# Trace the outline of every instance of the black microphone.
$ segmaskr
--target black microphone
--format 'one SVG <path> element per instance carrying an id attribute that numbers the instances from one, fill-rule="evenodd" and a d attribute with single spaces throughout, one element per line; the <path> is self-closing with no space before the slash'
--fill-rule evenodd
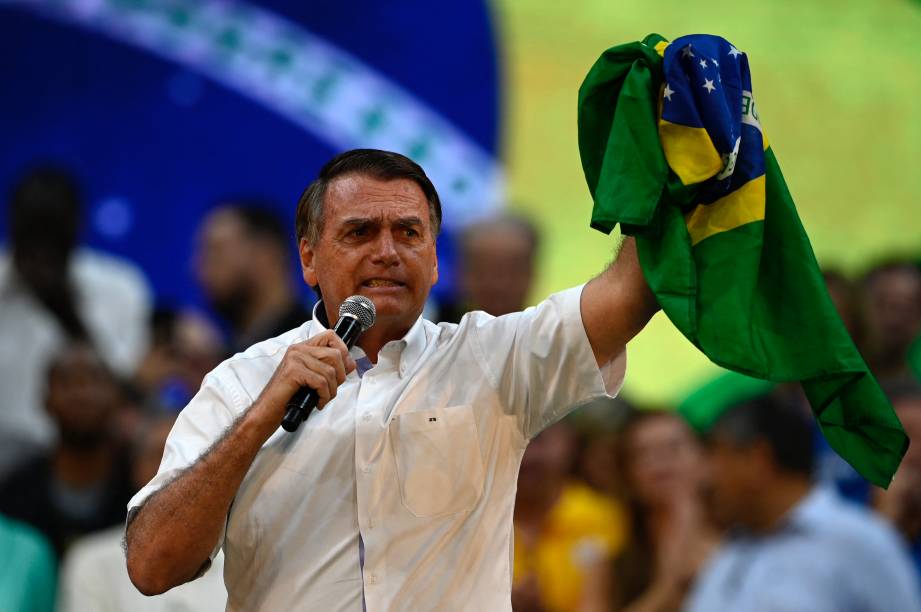
<path id="1" fill-rule="evenodd" d="M 352 347 L 361 333 L 371 327 L 375 323 L 376 311 L 373 302 L 365 296 L 354 295 L 344 300 L 339 309 L 339 318 L 334 328 L 336 335 L 340 337 L 348 348 Z M 316 407 L 319 401 L 319 396 L 316 390 L 308 387 L 303 387 L 294 394 L 287 404 L 286 412 L 281 424 L 284 429 L 289 432 L 294 432 Z"/>

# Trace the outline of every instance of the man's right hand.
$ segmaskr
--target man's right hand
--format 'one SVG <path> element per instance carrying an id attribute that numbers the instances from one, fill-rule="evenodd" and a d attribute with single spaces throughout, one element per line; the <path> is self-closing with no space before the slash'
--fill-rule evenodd
<path id="1" fill-rule="evenodd" d="M 319 396 L 318 409 L 321 409 L 336 396 L 338 386 L 343 383 L 347 375 L 356 369 L 356 363 L 349 354 L 345 343 L 332 330 L 327 330 L 305 341 L 289 346 L 277 369 L 256 401 L 254 408 L 267 416 L 276 427 L 283 417 L 287 403 L 296 392 L 304 386 L 316 390 Z"/>

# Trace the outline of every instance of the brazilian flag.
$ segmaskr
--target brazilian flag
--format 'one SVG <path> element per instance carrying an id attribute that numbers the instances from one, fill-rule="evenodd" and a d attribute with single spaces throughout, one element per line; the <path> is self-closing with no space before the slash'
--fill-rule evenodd
<path id="1" fill-rule="evenodd" d="M 643 41 L 609 48 L 590 70 L 579 91 L 579 145 L 584 172 L 594 200 L 591 226 L 608 233 L 619 223 L 625 234 L 635 236 L 642 269 L 662 308 L 674 325 L 712 361 L 735 372 L 777 382 L 800 381 L 827 440 L 858 472 L 875 484 L 887 487 L 909 443 L 889 403 L 852 342 L 832 304 L 810 244 L 756 110 L 747 56 L 721 37 L 706 35 L 688 35 L 670 43 L 656 34 Z"/>

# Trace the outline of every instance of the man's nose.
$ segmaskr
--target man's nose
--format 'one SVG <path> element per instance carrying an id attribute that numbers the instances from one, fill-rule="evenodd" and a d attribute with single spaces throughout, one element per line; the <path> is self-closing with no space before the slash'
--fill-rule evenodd
<path id="1" fill-rule="evenodd" d="M 376 264 L 387 266 L 392 266 L 398 264 L 399 258 L 392 235 L 388 232 L 380 232 L 378 238 L 375 242 L 372 257 L 372 262 Z"/>

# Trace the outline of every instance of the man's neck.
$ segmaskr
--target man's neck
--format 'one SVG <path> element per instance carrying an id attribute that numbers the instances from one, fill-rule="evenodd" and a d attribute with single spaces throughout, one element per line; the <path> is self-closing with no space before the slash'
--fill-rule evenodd
<path id="1" fill-rule="evenodd" d="M 261 327 L 265 326 L 270 321 L 284 314 L 294 303 L 293 294 L 290 287 L 286 283 L 278 282 L 267 282 L 261 287 L 254 289 L 251 294 L 242 315 L 239 327 L 241 336 L 246 336 L 259 332 Z"/>
<path id="2" fill-rule="evenodd" d="M 376 364 L 380 350 L 389 342 L 400 340 L 406 336 L 421 313 L 418 314 L 408 326 L 404 318 L 395 320 L 379 317 L 375 320 L 374 325 L 359 336 L 356 345 L 360 347 L 371 362 Z M 338 313 L 331 310 L 339 305 L 328 304 L 325 299 L 322 304 L 327 320 L 319 323 L 326 325 L 328 329 L 333 329 L 338 318 Z"/>
<path id="3" fill-rule="evenodd" d="M 72 487 L 77 488 L 91 485 L 108 477 L 112 467 L 112 448 L 107 442 L 92 448 L 75 448 L 64 445 L 58 447 L 54 452 L 52 458 L 52 469 L 57 480 Z"/>
<path id="4" fill-rule="evenodd" d="M 778 475 L 772 484 L 764 487 L 759 512 L 753 517 L 750 527 L 754 533 L 764 534 L 773 531 L 778 528 L 790 511 L 806 497 L 814 484 L 808 478 L 798 475 L 790 475 Z"/>

